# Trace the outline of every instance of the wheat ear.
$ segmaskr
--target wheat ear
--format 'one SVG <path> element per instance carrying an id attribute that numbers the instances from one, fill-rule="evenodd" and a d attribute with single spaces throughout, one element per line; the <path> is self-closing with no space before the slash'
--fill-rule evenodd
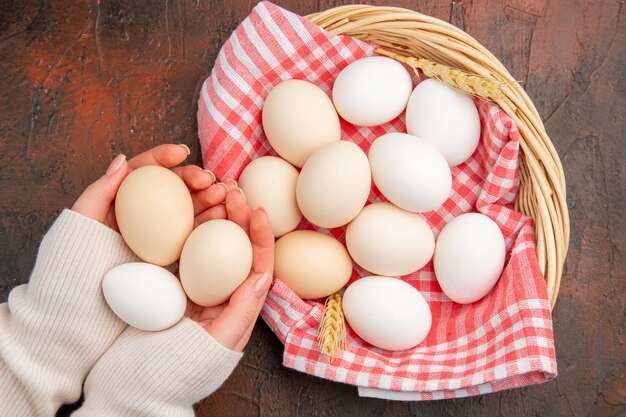
<path id="1" fill-rule="evenodd" d="M 337 356 L 338 352 L 345 347 L 346 330 L 345 325 L 345 321 L 342 306 L 342 298 L 339 293 L 335 293 L 327 298 L 324 307 L 322 321 L 321 319 L 318 335 L 318 343 L 321 351 L 328 355 L 330 363 Z"/>
<path id="2" fill-rule="evenodd" d="M 505 83 L 492 79 L 487 78 L 458 69 L 434 62 L 424 58 L 407 57 L 379 48 L 375 52 L 389 57 L 406 64 L 416 71 L 419 69 L 428 77 L 437 79 L 451 87 L 466 93 L 484 98 L 499 103 L 505 103 L 511 106 L 512 104 L 503 92 L 501 88 Z"/>

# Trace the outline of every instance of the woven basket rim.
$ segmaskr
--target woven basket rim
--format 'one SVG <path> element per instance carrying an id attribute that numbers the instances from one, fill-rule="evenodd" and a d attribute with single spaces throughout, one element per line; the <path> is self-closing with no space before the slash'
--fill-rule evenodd
<path id="1" fill-rule="evenodd" d="M 538 261 L 545 279 L 551 308 L 556 304 L 569 242 L 570 229 L 568 208 L 566 202 L 566 188 L 563 170 L 558 154 L 548 136 L 540 116 L 528 95 L 503 65 L 491 52 L 463 30 L 445 21 L 412 10 L 396 7 L 364 5 L 347 5 L 333 8 L 306 16 L 307 20 L 334 34 L 347 35 L 379 45 L 386 50 L 405 56 L 423 58 L 490 79 L 502 82 L 501 90 L 507 100 L 498 104 L 515 122 L 520 133 L 520 184 L 514 208 L 534 219 Z"/>

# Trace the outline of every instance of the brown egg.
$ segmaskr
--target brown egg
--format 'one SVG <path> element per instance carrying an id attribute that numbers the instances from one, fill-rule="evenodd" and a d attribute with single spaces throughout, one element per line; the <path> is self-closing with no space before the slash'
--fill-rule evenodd
<path id="1" fill-rule="evenodd" d="M 172 264 L 179 259 L 183 246 L 193 227 L 194 213 L 191 196 L 184 182 L 173 172 L 165 168 L 157 166 L 144 166 L 133 171 L 123 181 L 116 196 L 115 207 L 116 218 L 120 232 L 128 246 L 144 261 L 161 266 Z"/>
<path id="2" fill-rule="evenodd" d="M 346 248 L 338 241 L 332 237 L 315 231 L 305 230 L 298 230 L 285 235 L 276 242 L 275 251 L 275 277 L 281 280 L 303 299 L 314 299 L 328 296 L 336 292 L 346 284 L 352 274 L 352 261 Z"/>
<path id="3" fill-rule="evenodd" d="M 358 145 L 347 141 L 338 141 L 324 146 L 313 153 L 306 162 L 299 175 L 296 187 L 296 195 L 297 203 L 305 218 L 315 225 L 326 228 L 331 228 L 343 226 L 355 218 L 364 207 L 371 188 L 371 179 L 370 166 L 366 155 Z"/>
<path id="4" fill-rule="evenodd" d="M 252 245 L 245 231 L 235 223 L 227 220 L 217 219 L 206 222 L 199 226 L 192 232 L 184 246 L 180 261 L 180 279 L 186 293 L 194 303 L 204 306 L 215 306 L 225 302 L 250 273 L 252 262 Z"/>
<path id="5" fill-rule="evenodd" d="M 311 83 L 301 80 L 286 80 L 277 85 L 271 90 L 264 103 L 262 113 L 262 122 L 263 128 L 269 142 L 280 156 L 297 167 L 302 167 L 309 155 L 322 146 L 340 140 L 341 133 L 339 117 L 330 98 L 318 87 Z"/>
<path id="6" fill-rule="evenodd" d="M 303 217 L 296 203 L 296 185 L 298 178 L 298 172 L 291 164 L 280 158 L 272 156 L 264 156 L 256 159 L 246 166 L 238 181 L 238 185 L 244 192 L 247 203 L 252 210 L 262 206 L 268 215 L 275 237 L 279 237 L 295 229 Z"/>

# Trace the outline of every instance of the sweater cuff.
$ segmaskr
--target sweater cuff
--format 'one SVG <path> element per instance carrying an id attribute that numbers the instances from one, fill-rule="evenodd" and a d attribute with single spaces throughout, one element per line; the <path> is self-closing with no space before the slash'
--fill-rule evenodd
<path id="1" fill-rule="evenodd" d="M 138 259 L 123 241 L 121 235 L 98 221 L 68 209 L 64 209 L 45 236 L 40 246 L 36 264 L 29 285 L 31 289 L 40 286 L 40 281 L 53 278 L 58 286 L 63 286 L 63 291 L 67 291 L 70 283 L 82 287 L 86 283 L 88 287 L 80 289 L 89 291 L 90 295 L 95 291 L 100 292 L 101 279 L 84 279 L 96 274 L 101 276 L 113 267 L 123 263 L 132 262 Z M 50 283 L 46 283 L 45 291 L 50 291 Z M 63 280 L 55 279 L 60 276 Z"/>
<path id="2" fill-rule="evenodd" d="M 181 416 L 192 415 L 192 405 L 217 390 L 233 371 L 243 354 L 239 352 L 231 351 L 220 344 L 195 322 L 185 317 L 181 322 L 169 329 L 159 332 L 148 333 L 130 327 L 126 329 L 113 345 L 98 362 L 89 375 L 84 387 L 85 402 L 82 408 L 75 413 L 74 417 L 97 415 L 104 416 L 127 416 L 139 414 L 148 416 Z"/>

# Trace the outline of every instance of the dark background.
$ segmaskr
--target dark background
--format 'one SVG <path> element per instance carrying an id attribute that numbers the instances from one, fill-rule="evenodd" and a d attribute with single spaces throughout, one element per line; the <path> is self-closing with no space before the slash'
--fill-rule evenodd
<path id="1" fill-rule="evenodd" d="M 536 105 L 564 164 L 572 226 L 570 248 L 554 318 L 559 378 L 546 384 L 465 399 L 419 403 L 390 402 L 358 398 L 355 388 L 299 374 L 281 366 L 282 346 L 265 324 L 259 323 L 240 366 L 220 390 L 199 405 L 198 416 L 468 416 L 617 416 L 626 414 L 626 309 L 624 193 L 626 145 L 624 130 L 626 35 L 622 1 L 491 0 L 487 1 L 399 0 L 373 3 L 406 7 L 447 20 L 467 31 L 496 55 L 523 84 Z M 45 1 L 4 1 L 0 5 L 0 301 L 5 301 L 11 287 L 27 281 L 43 234 L 63 207 L 68 207 L 88 184 L 103 173 L 115 153 L 132 155 L 163 142 L 182 142 L 192 148 L 191 162 L 200 163 L 195 114 L 199 89 L 224 41 L 254 6 L 255 1 Z M 341 1 L 288 0 L 277 3 L 302 15 L 340 5 Z"/>

